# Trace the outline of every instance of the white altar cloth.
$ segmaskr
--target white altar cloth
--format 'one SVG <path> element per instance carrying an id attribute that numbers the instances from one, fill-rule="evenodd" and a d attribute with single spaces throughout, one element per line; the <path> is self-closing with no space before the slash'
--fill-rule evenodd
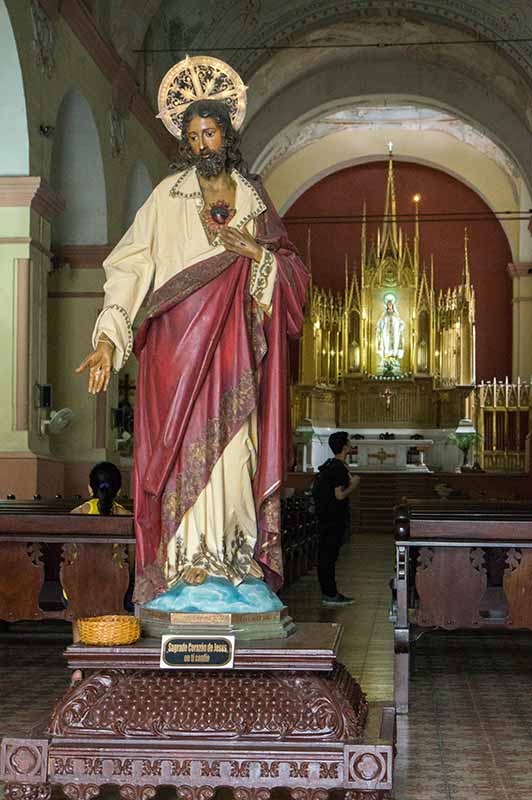
<path id="1" fill-rule="evenodd" d="M 350 456 L 346 465 L 357 471 L 446 472 L 454 472 L 456 467 L 462 460 L 461 452 L 455 445 L 448 443 L 450 429 L 384 429 L 327 428 L 315 427 L 310 423 L 298 427 L 294 433 L 297 461 L 296 471 L 315 472 L 322 463 L 332 456 L 328 443 L 329 436 L 336 430 L 346 430 L 350 436 L 353 446 L 358 448 L 357 458 Z M 407 455 L 409 447 L 415 447 L 420 453 L 419 464 L 407 464 Z M 376 457 L 382 448 L 385 454 L 392 454 L 392 448 L 398 448 L 393 458 Z M 379 439 L 379 433 L 395 433 L 395 439 Z M 422 435 L 422 439 L 411 439 L 413 434 Z M 356 434 L 363 435 L 364 439 L 355 439 Z M 375 457 L 366 458 L 372 453 Z"/>
<path id="2" fill-rule="evenodd" d="M 357 471 L 396 471 L 429 472 L 430 470 L 424 462 L 424 453 L 432 447 L 435 442 L 431 439 L 395 439 L 366 438 L 351 441 L 357 450 L 357 454 L 353 456 L 349 465 L 350 469 Z M 411 448 L 416 448 L 418 454 L 414 463 L 408 463 L 408 452 Z"/>

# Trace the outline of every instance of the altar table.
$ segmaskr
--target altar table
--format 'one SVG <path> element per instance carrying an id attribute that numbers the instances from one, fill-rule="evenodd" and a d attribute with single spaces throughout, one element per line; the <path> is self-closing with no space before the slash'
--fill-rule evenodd
<path id="1" fill-rule="evenodd" d="M 351 469 L 357 471 L 393 471 L 430 472 L 424 461 L 424 452 L 431 448 L 434 443 L 432 439 L 393 439 L 368 438 L 352 441 L 357 448 L 356 463 L 349 465 Z M 411 448 L 415 448 L 418 453 L 416 463 L 408 463 L 408 453 Z"/>

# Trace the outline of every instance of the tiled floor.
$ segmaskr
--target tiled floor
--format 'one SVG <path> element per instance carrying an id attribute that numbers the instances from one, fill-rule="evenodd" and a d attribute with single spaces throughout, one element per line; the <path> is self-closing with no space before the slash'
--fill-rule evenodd
<path id="1" fill-rule="evenodd" d="M 532 634 L 518 632 L 513 634 L 428 633 L 418 641 L 413 668 L 410 715 L 398 719 L 398 750 L 395 775 L 395 800 L 532 800 Z M 339 656 L 366 691 L 370 700 L 391 701 L 393 697 L 393 634 L 387 618 L 389 602 L 388 582 L 393 565 L 393 547 L 390 537 L 362 535 L 353 539 L 343 550 L 338 570 L 340 590 L 357 597 L 356 605 L 339 610 L 321 608 L 315 575 L 307 575 L 288 591 L 285 598 L 296 621 L 340 621 L 346 626 Z M 59 629 L 55 624 L 48 635 L 38 639 L 0 637 L 0 735 L 21 736 L 46 717 L 55 699 L 69 681 L 61 656 L 66 640 L 53 639 Z"/>
<path id="2" fill-rule="evenodd" d="M 398 736 L 394 794 L 395 800 L 532 800 L 532 633 L 465 633 L 430 632 L 418 640 L 413 666 L 409 716 L 398 717 Z M 390 599 L 388 581 L 393 569 L 393 546 L 389 537 L 362 535 L 354 538 L 344 548 L 338 570 L 340 590 L 357 598 L 357 604 L 335 612 L 320 607 L 315 577 L 309 575 L 292 587 L 285 597 L 296 619 L 340 620 L 345 627 L 340 657 L 361 684 L 370 700 L 393 700 L 393 629 L 387 619 Z"/>

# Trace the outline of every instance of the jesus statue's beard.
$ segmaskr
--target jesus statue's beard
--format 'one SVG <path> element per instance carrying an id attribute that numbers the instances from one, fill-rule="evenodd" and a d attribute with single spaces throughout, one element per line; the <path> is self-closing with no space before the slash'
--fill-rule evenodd
<path id="1" fill-rule="evenodd" d="M 226 164 L 226 148 L 222 145 L 219 149 L 204 155 L 195 156 L 193 160 L 199 174 L 201 176 L 205 178 L 210 178 L 218 176 L 225 168 Z"/>

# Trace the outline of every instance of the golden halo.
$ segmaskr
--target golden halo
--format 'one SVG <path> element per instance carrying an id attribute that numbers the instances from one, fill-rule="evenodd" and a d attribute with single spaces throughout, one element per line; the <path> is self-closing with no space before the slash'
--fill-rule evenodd
<path id="1" fill-rule="evenodd" d="M 206 56 L 186 56 L 183 60 L 174 65 L 166 74 L 161 82 L 158 94 L 159 113 L 156 117 L 161 119 L 168 130 L 177 138 L 181 138 L 183 114 L 191 103 L 198 100 L 214 100 L 226 103 L 229 109 L 233 127 L 238 130 L 244 121 L 246 110 L 246 94 L 247 88 L 238 74 L 228 64 L 217 58 Z"/>

